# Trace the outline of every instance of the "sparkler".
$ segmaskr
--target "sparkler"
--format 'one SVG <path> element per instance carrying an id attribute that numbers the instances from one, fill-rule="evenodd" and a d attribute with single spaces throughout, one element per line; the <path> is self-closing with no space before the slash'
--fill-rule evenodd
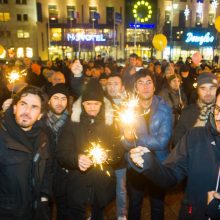
<path id="1" fill-rule="evenodd" d="M 23 77 L 27 75 L 27 73 L 25 69 L 20 71 L 13 70 L 9 73 L 6 75 L 6 77 L 9 83 L 12 84 L 12 96 L 14 91 L 15 82 L 19 80 Z"/>
<path id="2" fill-rule="evenodd" d="M 88 155 L 91 159 L 95 167 L 96 167 L 98 164 L 103 172 L 103 164 L 108 162 L 108 154 L 109 150 L 104 149 L 100 144 L 100 143 L 91 142 L 91 147 L 87 150 L 85 151 L 89 154 Z M 109 177 L 110 175 L 109 171 L 106 171 L 106 173 Z"/>
<path id="3" fill-rule="evenodd" d="M 121 126 L 126 126 L 130 127 L 134 140 L 134 147 L 136 147 L 137 146 L 136 141 L 137 138 L 134 127 L 137 119 L 141 116 L 149 113 L 150 109 L 141 114 L 140 113 L 138 110 L 138 104 L 139 100 L 137 96 L 133 95 L 127 95 L 122 101 L 120 106 L 115 106 L 116 110 L 116 121 L 117 121 L 123 125 Z"/>

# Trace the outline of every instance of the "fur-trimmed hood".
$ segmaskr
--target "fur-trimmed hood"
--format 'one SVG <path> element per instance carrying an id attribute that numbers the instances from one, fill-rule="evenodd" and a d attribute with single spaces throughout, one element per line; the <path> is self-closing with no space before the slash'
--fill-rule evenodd
<path id="1" fill-rule="evenodd" d="M 73 104 L 72 108 L 71 121 L 76 122 L 80 122 L 80 116 L 82 112 L 82 100 L 81 95 Z M 113 123 L 113 119 L 114 115 L 113 108 L 111 103 L 108 99 L 104 97 L 105 114 L 105 124 L 108 125 L 112 125 Z"/>

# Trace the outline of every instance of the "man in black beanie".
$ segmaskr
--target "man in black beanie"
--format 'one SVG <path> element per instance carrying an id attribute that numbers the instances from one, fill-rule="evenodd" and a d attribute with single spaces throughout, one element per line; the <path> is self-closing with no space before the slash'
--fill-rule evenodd
<path id="1" fill-rule="evenodd" d="M 116 186 L 114 172 L 111 165 L 119 161 L 123 152 L 119 146 L 120 140 L 119 135 L 116 134 L 114 125 L 113 124 L 113 113 L 111 104 L 104 96 L 102 88 L 97 79 L 91 79 L 86 86 L 80 98 L 73 104 L 72 122 L 70 122 L 64 127 L 58 143 L 57 157 L 60 163 L 64 168 L 69 170 L 67 180 L 69 187 L 66 188 L 68 205 L 70 208 L 70 213 L 69 220 L 81 220 L 85 219 L 86 209 L 88 205 L 92 207 L 92 211 L 91 220 L 104 220 L 103 210 L 108 203 L 114 198 Z M 92 143 L 95 144 L 99 143 L 106 153 L 104 161 L 111 158 L 112 160 L 108 160 L 108 163 L 103 163 L 104 171 L 95 165 L 93 160 L 88 154 L 88 150 Z M 110 174 L 110 176 L 106 175 L 106 169 Z"/>
<path id="2" fill-rule="evenodd" d="M 48 91 L 48 100 L 49 98 L 48 104 L 49 108 L 46 115 L 44 119 L 44 126 L 49 138 L 51 145 L 51 154 L 53 157 L 53 201 L 56 205 L 57 211 L 57 220 L 67 219 L 68 209 L 66 205 L 66 196 L 65 192 L 66 182 L 66 174 L 67 176 L 66 170 L 62 169 L 62 168 L 58 163 L 55 157 L 55 152 L 57 147 L 57 143 L 62 129 L 68 120 L 70 119 L 68 109 L 67 110 L 69 95 L 69 91 L 64 83 L 60 83 L 51 87 Z"/>

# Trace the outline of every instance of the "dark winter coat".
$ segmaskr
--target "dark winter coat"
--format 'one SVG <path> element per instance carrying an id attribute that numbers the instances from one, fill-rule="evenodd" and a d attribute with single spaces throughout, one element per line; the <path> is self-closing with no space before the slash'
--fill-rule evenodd
<path id="1" fill-rule="evenodd" d="M 40 197 L 50 197 L 51 193 L 51 168 L 50 157 L 48 147 L 48 140 L 46 134 L 35 124 L 33 129 L 37 129 L 31 139 L 27 138 L 26 134 L 16 123 L 12 112 L 12 108 L 9 108 L 3 117 L 0 122 L 0 219 L 13 220 L 29 220 L 38 219 L 35 214 L 40 215 L 40 209 L 42 208 L 42 204 L 40 201 Z"/>
<path id="2" fill-rule="evenodd" d="M 95 198 L 99 207 L 103 207 L 109 203 L 115 196 L 115 178 L 113 170 L 110 165 L 103 165 L 104 169 L 103 171 L 98 167 L 90 167 L 86 172 L 81 172 L 78 167 L 78 158 L 79 154 L 85 154 L 92 142 L 96 142 L 100 141 L 100 144 L 105 148 L 110 150 L 110 155 L 113 160 L 108 163 L 117 163 L 123 153 L 122 150 L 117 143 L 118 136 L 114 133 L 114 127 L 109 123 L 113 119 L 108 119 L 103 115 L 110 116 L 105 112 L 103 106 L 100 113 L 94 118 L 89 117 L 81 108 L 81 100 L 79 99 L 74 104 L 72 118 L 73 122 L 68 122 L 63 129 L 58 143 L 57 158 L 61 166 L 69 170 L 67 182 L 68 186 L 67 191 L 67 202 L 70 208 L 82 208 L 87 204 L 93 204 L 94 198 Z M 106 175 L 106 171 L 110 172 L 111 176 Z M 105 104 L 106 109 L 108 108 Z"/>
<path id="3" fill-rule="evenodd" d="M 181 115 L 175 128 L 173 134 L 173 141 L 174 145 L 176 145 L 188 130 L 193 127 L 197 120 L 199 116 L 200 112 L 199 106 L 196 104 L 191 104 L 183 109 Z"/>
<path id="4" fill-rule="evenodd" d="M 146 177 L 151 179 L 153 182 L 161 187 L 167 188 L 173 186 L 181 181 L 186 177 L 188 177 L 185 191 L 185 195 L 182 204 L 179 216 L 179 219 L 184 220 L 207 220 L 208 218 L 206 213 L 207 199 L 207 192 L 215 190 L 220 164 L 220 137 L 210 125 L 205 127 L 200 127 L 192 128 L 181 140 L 166 160 L 163 165 L 154 157 L 152 153 L 148 153 L 144 154 L 144 169 L 137 168 L 130 160 L 130 163 L 135 170 L 143 173 Z"/>

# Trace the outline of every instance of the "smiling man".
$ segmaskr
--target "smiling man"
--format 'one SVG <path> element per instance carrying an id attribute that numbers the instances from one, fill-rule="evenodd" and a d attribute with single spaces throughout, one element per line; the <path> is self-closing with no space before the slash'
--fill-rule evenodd
<path id="1" fill-rule="evenodd" d="M 166 159 L 169 153 L 168 144 L 172 130 L 172 116 L 171 109 L 161 97 L 154 95 L 155 89 L 155 83 L 154 76 L 148 69 L 143 69 L 136 74 L 135 83 L 135 88 L 139 101 L 138 109 L 141 115 L 136 119 L 136 123 L 133 128 L 124 127 L 124 138 L 125 136 L 124 144 L 126 148 L 134 148 L 134 141 L 137 146 L 143 146 L 152 150 L 160 162 Z M 127 178 L 129 201 L 128 220 L 137 220 L 141 219 L 141 211 L 145 190 L 148 190 L 150 196 L 151 212 L 151 219 L 164 219 L 164 203 L 163 203 L 165 192 L 153 184 L 141 175 L 133 170 L 128 170 L 127 174 Z"/>
<path id="2" fill-rule="evenodd" d="M 48 145 L 48 140 L 46 135 L 41 128 L 39 121 L 45 109 L 46 104 L 46 100 L 43 93 L 38 88 L 31 86 L 27 86 L 15 95 L 12 104 L 1 118 L 0 123 L 0 205 L 0 219 L 15 220 L 31 220 L 42 219 L 42 204 L 48 203 L 48 199 L 51 192 L 51 184 L 50 165 Z"/>

